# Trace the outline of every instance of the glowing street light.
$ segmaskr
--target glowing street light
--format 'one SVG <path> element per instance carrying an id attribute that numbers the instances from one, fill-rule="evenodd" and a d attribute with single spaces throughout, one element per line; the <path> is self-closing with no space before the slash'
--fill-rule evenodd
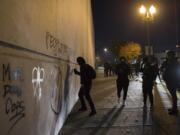
<path id="1" fill-rule="evenodd" d="M 108 52 L 108 49 L 106 48 L 104 48 L 104 52 Z"/>
<path id="2" fill-rule="evenodd" d="M 149 9 L 150 14 L 153 16 L 156 12 L 156 9 L 152 4 Z"/>
<path id="3" fill-rule="evenodd" d="M 150 37 L 149 24 L 150 26 L 149 22 L 154 20 L 154 16 L 157 12 L 157 10 L 155 6 L 153 5 L 148 5 L 144 6 L 146 5 L 141 5 L 139 9 L 139 12 L 142 17 L 142 18 L 146 23 L 147 29 L 146 27 L 147 37 L 148 52 L 150 55 L 150 52 L 153 53 L 152 48 L 151 46 L 150 48 Z"/>
<path id="4" fill-rule="evenodd" d="M 141 5 L 141 7 L 139 9 L 140 14 L 144 14 L 143 15 L 146 13 L 146 9 L 144 5 Z"/>
<path id="5" fill-rule="evenodd" d="M 153 5 L 147 6 L 147 7 L 143 5 L 141 5 L 139 9 L 139 13 L 140 13 L 145 21 L 152 21 L 154 19 L 154 15 L 155 15 L 157 11 L 155 6 Z"/>

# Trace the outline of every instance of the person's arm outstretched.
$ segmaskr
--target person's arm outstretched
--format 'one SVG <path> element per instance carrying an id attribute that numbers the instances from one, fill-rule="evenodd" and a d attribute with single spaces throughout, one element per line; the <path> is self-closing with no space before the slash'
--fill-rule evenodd
<path id="1" fill-rule="evenodd" d="M 74 73 L 77 75 L 81 75 L 80 74 L 79 70 L 78 72 L 77 69 L 74 69 Z"/>

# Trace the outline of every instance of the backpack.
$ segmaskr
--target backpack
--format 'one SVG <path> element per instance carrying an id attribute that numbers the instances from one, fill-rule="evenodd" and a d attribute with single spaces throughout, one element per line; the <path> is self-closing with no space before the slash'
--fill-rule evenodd
<path id="1" fill-rule="evenodd" d="M 93 68 L 93 66 L 92 68 L 89 64 L 88 66 L 88 70 L 89 76 L 91 79 L 95 79 L 96 77 L 96 72 Z"/>

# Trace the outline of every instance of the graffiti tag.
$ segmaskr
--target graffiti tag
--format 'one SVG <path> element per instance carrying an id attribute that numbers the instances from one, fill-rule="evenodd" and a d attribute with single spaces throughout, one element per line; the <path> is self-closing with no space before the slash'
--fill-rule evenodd
<path id="1" fill-rule="evenodd" d="M 17 88 L 19 87 L 15 85 L 11 85 L 5 84 L 4 87 L 4 92 L 3 97 L 7 97 L 6 96 L 8 93 L 12 95 L 13 94 L 17 95 L 17 97 L 19 97 L 23 94 L 22 93 L 21 89 Z"/>
<path id="2" fill-rule="evenodd" d="M 32 81 L 34 93 L 34 96 L 38 97 L 40 100 L 41 96 L 41 84 L 44 80 L 44 77 L 45 73 L 44 68 L 40 68 L 38 65 L 38 67 L 34 67 L 32 71 Z"/>
<path id="3" fill-rule="evenodd" d="M 46 32 L 46 48 L 50 50 L 54 53 L 55 56 L 59 55 L 58 54 L 63 56 L 67 54 L 70 49 L 65 44 L 61 43 L 59 39 L 55 37 L 51 34 L 48 32 Z"/>
<path id="4" fill-rule="evenodd" d="M 15 79 L 17 81 L 20 76 L 21 79 L 22 75 L 23 74 L 19 74 L 20 72 L 22 73 L 20 67 L 18 71 L 19 73 L 17 74 L 16 74 L 16 78 L 12 78 L 14 77 L 14 73 L 16 73 L 18 72 L 13 72 L 17 70 L 14 70 L 12 73 L 10 64 L 4 64 L 2 65 L 3 69 L 3 74 L 2 72 L 3 78 L 2 82 L 3 80 L 4 86 L 3 84 L 4 91 L 3 95 L 2 95 L 5 100 L 5 112 L 8 116 L 11 123 L 11 127 L 10 127 L 8 132 L 10 132 L 14 127 L 21 119 L 25 117 L 25 108 L 24 101 L 19 98 L 22 96 L 22 90 L 16 85 L 11 84 L 12 82 L 10 81 Z M 15 97 L 13 96 L 16 95 Z"/>
<path id="5" fill-rule="evenodd" d="M 24 102 L 22 101 L 13 102 L 11 98 L 9 96 L 6 101 L 6 113 L 7 115 L 11 114 L 10 115 L 9 121 L 13 122 L 9 130 L 11 130 L 18 122 L 19 121 L 24 117 L 25 117 L 25 111 Z"/>
<path id="6" fill-rule="evenodd" d="M 56 66 L 55 65 L 51 72 L 50 76 L 50 80 L 51 96 L 51 107 L 52 111 L 56 114 L 59 114 L 61 106 L 61 97 L 62 93 L 61 92 L 62 88 L 61 90 L 62 84 L 62 75 L 60 67 Z"/>

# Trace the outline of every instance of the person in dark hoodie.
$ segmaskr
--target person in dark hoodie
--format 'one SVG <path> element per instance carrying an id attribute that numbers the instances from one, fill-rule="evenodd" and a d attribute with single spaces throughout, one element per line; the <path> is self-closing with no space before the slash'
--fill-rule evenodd
<path id="1" fill-rule="evenodd" d="M 80 66 L 80 71 L 77 71 L 75 68 L 74 71 L 75 74 L 80 76 L 81 84 L 81 86 L 78 94 L 81 104 L 81 109 L 80 107 L 79 111 L 86 111 L 87 109 L 86 104 L 84 100 L 84 95 L 87 100 L 90 106 L 91 110 L 90 114 L 88 115 L 91 116 L 92 116 L 96 114 L 96 110 L 94 104 L 90 95 L 90 91 L 92 86 L 92 78 L 93 80 L 96 76 L 95 70 L 88 64 L 86 64 L 86 62 L 84 58 L 82 57 L 78 57 L 77 60 L 77 62 Z"/>
<path id="2" fill-rule="evenodd" d="M 163 73 L 163 78 L 170 93 L 172 97 L 172 108 L 168 109 L 170 115 L 176 115 L 178 113 L 177 104 L 177 94 L 176 92 L 180 85 L 180 64 L 178 62 L 176 57 L 175 56 L 175 52 L 173 51 L 167 51 L 166 54 L 166 59 L 163 63 L 161 67 L 162 75 Z"/>
<path id="3" fill-rule="evenodd" d="M 147 97 L 149 97 L 150 102 L 151 106 L 150 106 L 152 110 L 154 104 L 153 95 L 153 93 L 152 93 L 155 80 L 158 72 L 158 67 L 157 69 L 156 62 L 154 60 L 153 56 L 146 56 L 143 60 L 143 64 L 144 62 L 142 69 L 143 75 L 142 77 L 143 81 L 142 85 L 143 93 L 143 99 L 145 109 L 147 105 Z"/>
<path id="4" fill-rule="evenodd" d="M 125 105 L 125 101 L 127 96 L 128 87 L 129 85 L 129 81 L 128 76 L 130 72 L 130 68 L 126 62 L 126 59 L 124 57 L 120 57 L 120 61 L 118 65 L 116 67 L 116 72 L 115 70 L 117 77 L 118 75 L 117 81 L 116 79 L 117 89 L 118 103 L 120 102 L 121 92 L 123 88 L 123 105 Z"/>

